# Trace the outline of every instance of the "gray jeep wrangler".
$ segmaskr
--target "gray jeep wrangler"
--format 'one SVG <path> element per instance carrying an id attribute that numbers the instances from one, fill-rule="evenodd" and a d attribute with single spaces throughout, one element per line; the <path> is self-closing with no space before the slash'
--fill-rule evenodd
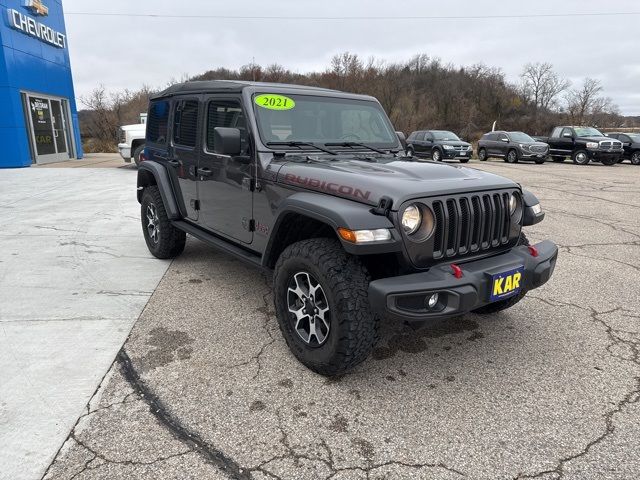
<path id="1" fill-rule="evenodd" d="M 138 191 L 144 236 L 150 252 L 158 258 L 173 258 L 184 250 L 186 233 L 267 271 L 272 271 L 276 313 L 283 336 L 295 356 L 310 369 L 324 375 L 341 374 L 366 359 L 377 340 L 380 322 L 392 319 L 416 323 L 473 312 L 489 315 L 515 305 L 529 291 L 547 282 L 554 270 L 558 249 L 550 240 L 531 246 L 521 229 L 545 218 L 536 197 L 508 179 L 462 166 L 431 162 L 417 162 L 403 153 L 402 135 L 395 132 L 381 105 L 372 97 L 303 86 L 229 81 L 204 81 L 174 85 L 150 100 L 145 153 L 138 174 Z"/>

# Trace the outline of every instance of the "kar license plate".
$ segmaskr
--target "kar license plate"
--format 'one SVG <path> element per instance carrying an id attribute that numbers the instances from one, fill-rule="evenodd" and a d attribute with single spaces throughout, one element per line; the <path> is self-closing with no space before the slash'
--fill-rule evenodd
<path id="1" fill-rule="evenodd" d="M 515 269 L 500 273 L 492 276 L 490 302 L 501 300 L 516 294 L 521 290 L 521 286 L 524 267 L 522 266 Z"/>

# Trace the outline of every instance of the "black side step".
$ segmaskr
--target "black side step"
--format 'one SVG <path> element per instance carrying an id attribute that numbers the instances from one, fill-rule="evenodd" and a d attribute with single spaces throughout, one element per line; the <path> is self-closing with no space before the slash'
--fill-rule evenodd
<path id="1" fill-rule="evenodd" d="M 249 251 L 239 247 L 221 238 L 203 230 L 196 226 L 181 220 L 172 221 L 172 225 L 181 230 L 212 246 L 221 250 L 239 259 L 257 267 L 264 268 L 261 261 L 261 257 Z"/>

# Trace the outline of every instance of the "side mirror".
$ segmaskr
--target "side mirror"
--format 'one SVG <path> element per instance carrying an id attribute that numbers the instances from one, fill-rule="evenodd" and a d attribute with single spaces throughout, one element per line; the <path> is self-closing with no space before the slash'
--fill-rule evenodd
<path id="1" fill-rule="evenodd" d="M 407 146 L 407 144 L 406 137 L 404 133 L 400 131 L 396 131 L 396 134 L 404 150 L 406 150 Z"/>
<path id="2" fill-rule="evenodd" d="M 565 133 L 561 136 L 564 138 L 573 138 L 573 135 L 570 133 Z"/>
<path id="3" fill-rule="evenodd" d="M 231 156 L 239 155 L 241 151 L 241 137 L 240 130 L 237 128 L 215 127 L 214 130 L 214 150 L 216 154 Z"/>
<path id="4" fill-rule="evenodd" d="M 509 142 L 509 139 L 507 138 L 502 138 L 501 141 L 507 143 Z"/>

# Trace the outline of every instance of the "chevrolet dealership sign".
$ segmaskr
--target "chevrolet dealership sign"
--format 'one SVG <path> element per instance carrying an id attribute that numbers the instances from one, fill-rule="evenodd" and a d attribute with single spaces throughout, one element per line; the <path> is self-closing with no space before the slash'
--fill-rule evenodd
<path id="1" fill-rule="evenodd" d="M 17 10 L 13 9 L 8 9 L 9 24 L 13 28 L 53 46 L 64 49 L 66 46 L 66 36 L 41 23 Z M 48 11 L 40 2 L 28 2 L 27 7 L 34 11 L 34 13 L 41 15 L 46 15 Z"/>

